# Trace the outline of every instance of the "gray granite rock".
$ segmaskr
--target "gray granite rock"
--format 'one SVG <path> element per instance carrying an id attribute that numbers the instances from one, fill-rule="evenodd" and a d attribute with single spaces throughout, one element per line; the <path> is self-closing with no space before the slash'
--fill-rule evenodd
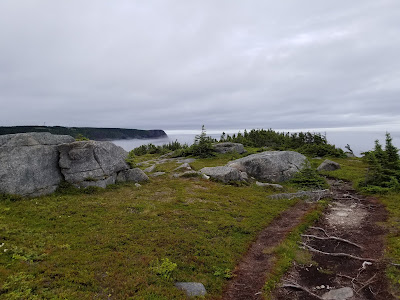
<path id="1" fill-rule="evenodd" d="M 237 169 L 225 166 L 219 166 L 217 167 L 206 167 L 201 169 L 200 172 L 211 177 L 212 178 L 226 183 L 230 181 L 239 181 L 241 180 L 241 176 L 240 171 L 237 170 Z"/>
<path id="2" fill-rule="evenodd" d="M 182 173 L 177 173 L 173 174 L 173 177 L 176 178 L 183 178 L 196 177 L 201 175 L 202 174 L 196 171 L 190 170 Z"/>
<path id="3" fill-rule="evenodd" d="M 354 293 L 352 289 L 349 287 L 343 287 L 343 288 L 331 290 L 323 295 L 322 294 L 322 299 L 327 300 L 346 300 L 352 297 L 353 297 Z"/>
<path id="4" fill-rule="evenodd" d="M 246 152 L 243 145 L 239 143 L 225 142 L 223 143 L 218 143 L 213 145 L 214 150 L 219 153 L 237 153 L 241 154 L 245 152 Z"/>
<path id="5" fill-rule="evenodd" d="M 174 169 L 174 171 L 181 170 L 192 170 L 191 166 L 187 163 L 183 163 L 183 164 Z"/>
<path id="6" fill-rule="evenodd" d="M 258 186 L 265 187 L 271 187 L 277 189 L 283 189 L 283 186 L 278 184 L 264 183 L 256 181 L 256 185 Z"/>
<path id="7" fill-rule="evenodd" d="M 155 168 L 156 170 L 156 165 L 153 165 L 149 167 L 145 169 L 144 168 L 144 172 L 149 173 L 154 172 Z"/>
<path id="8" fill-rule="evenodd" d="M 147 181 L 149 180 L 149 177 L 139 168 L 133 168 L 135 169 L 130 169 L 121 171 L 119 172 L 116 178 L 116 182 L 137 182 L 135 183 Z"/>
<path id="9" fill-rule="evenodd" d="M 240 172 L 240 180 L 243 181 L 248 181 L 249 179 L 248 174 L 245 172 Z"/>
<path id="10" fill-rule="evenodd" d="M 333 161 L 327 159 L 319 165 L 317 169 L 317 171 L 333 171 L 341 168 L 339 164 Z"/>
<path id="11" fill-rule="evenodd" d="M 104 187 L 104 185 L 115 183 L 116 175 L 118 172 L 129 169 L 129 167 L 125 160 L 128 153 L 121 148 L 110 142 L 84 141 L 72 142 L 74 143 L 60 145 L 58 148 L 60 155 L 59 165 L 66 181 L 80 187 L 84 187 L 88 185 L 93 186 Z"/>
<path id="12" fill-rule="evenodd" d="M 188 297 L 204 296 L 207 293 L 205 288 L 203 284 L 202 283 L 194 282 L 176 282 L 175 285 L 177 288 L 184 291 Z"/>
<path id="13" fill-rule="evenodd" d="M 149 176 L 156 177 L 161 176 L 167 173 L 165 172 L 157 172 L 153 173 Z"/>
<path id="14" fill-rule="evenodd" d="M 226 166 L 238 169 L 240 171 L 245 172 L 249 175 L 259 180 L 274 182 L 282 182 L 290 179 L 298 172 L 309 164 L 305 156 L 299 153 L 291 151 L 266 151 L 264 152 L 255 154 L 229 162 Z"/>
<path id="15" fill-rule="evenodd" d="M 64 143 L 69 143 L 74 141 L 73 137 L 65 135 L 54 135 L 47 133 L 25 133 L 5 135 L 0 136 L 0 193 L 21 195 L 24 196 L 37 196 L 49 194 L 55 191 L 58 185 L 63 179 L 62 175 L 58 166 L 59 154 L 57 150 L 57 146 Z"/>

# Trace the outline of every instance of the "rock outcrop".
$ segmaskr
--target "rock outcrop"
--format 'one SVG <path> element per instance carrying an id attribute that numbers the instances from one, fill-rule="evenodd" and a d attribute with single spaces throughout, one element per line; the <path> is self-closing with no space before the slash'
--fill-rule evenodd
<path id="1" fill-rule="evenodd" d="M 227 167 L 235 168 L 240 171 L 245 172 L 250 176 L 262 181 L 277 182 L 282 182 L 291 179 L 295 174 L 308 165 L 308 162 L 305 156 L 299 153 L 291 151 L 266 151 L 264 152 L 255 154 L 232 161 L 227 164 Z"/>
<path id="2" fill-rule="evenodd" d="M 130 169 L 126 162 L 127 152 L 110 142 L 81 141 L 77 142 L 71 136 L 61 135 L 54 135 L 46 133 L 25 133 L 0 136 L 0 193 L 27 196 L 39 196 L 49 194 L 55 191 L 60 183 L 64 180 L 78 187 L 86 187 L 93 186 L 105 188 L 107 185 L 125 181 L 140 182 L 148 180 L 147 175 L 140 169 Z"/>
<path id="3" fill-rule="evenodd" d="M 206 167 L 201 169 L 200 171 L 201 173 L 211 177 L 212 178 L 223 182 L 226 183 L 230 181 L 238 181 L 242 180 L 242 176 L 240 171 L 234 168 L 229 167 L 225 166 L 219 166 L 217 167 Z"/>
<path id="4" fill-rule="evenodd" d="M 340 164 L 337 163 L 333 161 L 327 159 L 319 165 L 317 169 L 317 171 L 333 171 L 339 169 L 340 169 Z"/>
<path id="5" fill-rule="evenodd" d="M 225 142 L 223 143 L 218 143 L 213 145 L 215 151 L 219 153 L 233 153 L 235 152 L 241 154 L 245 152 L 246 152 L 243 145 L 239 143 Z"/>
<path id="6" fill-rule="evenodd" d="M 106 185 L 115 183 L 118 172 L 124 171 L 129 169 L 129 167 L 125 160 L 127 156 L 127 152 L 120 147 L 110 142 L 82 141 L 78 141 L 72 143 L 60 145 L 58 148 L 60 155 L 59 165 L 66 181 L 80 187 L 95 186 L 104 188 Z"/>
<path id="7" fill-rule="evenodd" d="M 57 148 L 59 144 L 75 142 L 73 137 L 65 135 L 53 135 L 49 133 L 22 133 L 20 134 L 0 135 L 0 193 L 9 194 L 15 194 L 25 196 L 39 196 L 51 193 L 55 191 L 58 184 L 64 179 L 58 166 L 59 154 Z"/>

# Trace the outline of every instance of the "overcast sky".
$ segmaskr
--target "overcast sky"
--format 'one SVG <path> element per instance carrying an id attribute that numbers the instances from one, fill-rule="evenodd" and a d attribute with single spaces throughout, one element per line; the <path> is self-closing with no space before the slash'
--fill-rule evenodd
<path id="1" fill-rule="evenodd" d="M 396 0 L 293 0 L 289 1 L 189 0 L 136 1 L 132 0 L 58 0 L 0 0 L 0 125 L 54 125 L 75 126 L 178 129 L 199 129 L 203 123 L 209 129 L 258 128 L 288 129 L 349 127 L 393 130 L 400 127 L 400 1 Z"/>

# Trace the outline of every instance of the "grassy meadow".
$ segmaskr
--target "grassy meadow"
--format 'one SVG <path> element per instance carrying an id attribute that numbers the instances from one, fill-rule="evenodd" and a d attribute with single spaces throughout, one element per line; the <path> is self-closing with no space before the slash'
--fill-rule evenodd
<path id="1" fill-rule="evenodd" d="M 271 200 L 266 197 L 274 191 L 254 185 L 244 186 L 233 186 L 197 178 L 171 178 L 170 173 L 178 164 L 169 162 L 156 168 L 160 171 L 167 171 L 166 175 L 154 178 L 140 187 L 129 184 L 112 186 L 103 191 L 94 189 L 77 193 L 72 191 L 31 199 L 16 199 L 4 197 L 0 202 L 0 281 L 0 299 L 185 299 L 185 295 L 174 287 L 174 281 L 195 281 L 204 283 L 210 298 L 219 296 L 236 263 L 260 230 L 283 211 L 294 204 L 297 200 L 283 201 Z M 223 155 L 218 157 L 198 160 L 192 166 L 197 169 L 207 165 L 219 165 L 231 159 L 231 155 Z"/>

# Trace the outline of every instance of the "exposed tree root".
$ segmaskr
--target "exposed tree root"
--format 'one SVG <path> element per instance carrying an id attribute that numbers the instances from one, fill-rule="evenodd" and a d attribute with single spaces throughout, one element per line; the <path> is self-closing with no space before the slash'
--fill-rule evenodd
<path id="1" fill-rule="evenodd" d="M 348 240 L 344 239 L 334 236 L 321 237 L 314 235 L 303 234 L 300 236 L 305 237 L 312 238 L 322 240 L 335 240 L 350 244 L 360 249 L 363 249 L 363 247 L 359 245 Z"/>
<path id="2" fill-rule="evenodd" d="M 345 253 L 330 253 L 321 251 L 310 246 L 304 243 L 301 243 L 304 247 L 310 250 L 310 251 L 325 255 L 333 256 L 338 257 L 346 257 L 359 260 L 366 261 L 372 261 L 376 262 L 378 260 L 374 259 L 364 258 L 360 257 Z"/>
<path id="3" fill-rule="evenodd" d="M 301 290 L 316 298 L 317 299 L 323 300 L 324 299 L 315 294 L 308 289 L 296 283 L 286 283 L 281 285 L 283 286 L 281 287 L 286 288 L 292 288 Z"/>

